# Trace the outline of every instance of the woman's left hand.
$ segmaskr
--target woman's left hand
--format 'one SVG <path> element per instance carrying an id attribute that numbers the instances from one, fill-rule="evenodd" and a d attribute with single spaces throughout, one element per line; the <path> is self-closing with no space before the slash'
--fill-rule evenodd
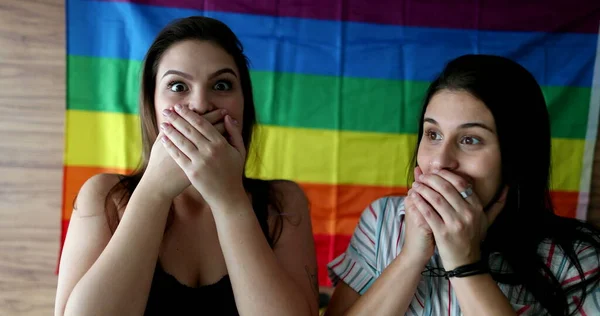
<path id="1" fill-rule="evenodd" d="M 486 212 L 478 197 L 472 190 L 471 185 L 462 177 L 448 170 L 440 170 L 435 173 L 420 176 L 412 186 L 415 196 L 413 200 L 416 207 L 431 227 L 445 271 L 449 271 L 461 266 L 474 263 L 480 260 L 480 250 L 481 242 L 487 230 L 489 223 L 497 216 L 504 206 L 507 192 L 507 188 L 504 189 L 499 199 Z M 471 190 L 472 194 L 465 198 L 459 193 Z"/>
<path id="2" fill-rule="evenodd" d="M 163 139 L 163 143 L 170 155 L 184 171 L 193 186 L 198 190 L 209 205 L 213 208 L 217 205 L 231 200 L 232 196 L 247 198 L 243 187 L 242 180 L 246 155 L 246 150 L 242 138 L 240 124 L 227 114 L 224 119 L 225 130 L 229 135 L 229 141 L 207 120 L 185 106 L 176 105 L 173 111 L 167 111 L 165 116 L 167 123 L 160 126 L 167 137 Z"/>

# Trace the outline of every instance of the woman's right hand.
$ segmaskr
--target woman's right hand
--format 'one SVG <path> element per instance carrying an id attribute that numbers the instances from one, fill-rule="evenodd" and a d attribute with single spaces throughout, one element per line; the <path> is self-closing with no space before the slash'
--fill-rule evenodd
<path id="1" fill-rule="evenodd" d="M 405 215 L 404 222 L 406 226 L 405 240 L 402 251 L 406 255 L 425 265 L 433 255 L 435 247 L 435 242 L 432 230 L 425 219 L 414 205 L 414 197 L 411 190 L 409 190 L 405 201 Z M 421 168 L 417 166 L 414 171 L 415 180 L 422 174 Z"/>
<path id="2" fill-rule="evenodd" d="M 155 189 L 157 193 L 162 195 L 169 199 L 173 199 L 186 189 L 186 188 L 192 184 L 184 172 L 169 154 L 161 143 L 164 134 L 161 130 L 152 147 L 148 164 L 142 180 L 147 179 L 151 186 Z M 220 109 L 216 109 L 203 115 L 202 116 L 215 126 L 215 127 L 221 134 L 225 134 L 224 115 Z"/>

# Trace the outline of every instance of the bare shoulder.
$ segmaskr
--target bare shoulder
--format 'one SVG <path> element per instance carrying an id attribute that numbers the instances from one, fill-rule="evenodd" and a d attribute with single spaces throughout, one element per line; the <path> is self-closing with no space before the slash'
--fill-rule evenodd
<path id="1" fill-rule="evenodd" d="M 273 189 L 279 196 L 282 207 L 286 208 L 290 206 L 294 206 L 294 209 L 304 209 L 308 212 L 308 200 L 306 195 L 304 191 L 296 182 L 288 180 L 273 180 L 269 182 Z"/>
<path id="2" fill-rule="evenodd" d="M 97 174 L 89 178 L 82 186 L 79 191 L 74 203 L 73 215 L 80 217 L 85 217 L 103 215 L 105 211 L 106 201 L 108 195 L 114 187 L 120 183 L 120 175 L 116 174 L 102 173 L 101 174 Z"/>
<path id="3" fill-rule="evenodd" d="M 309 201 L 303 189 L 296 182 L 288 180 L 272 180 L 270 183 L 271 187 L 275 193 L 280 204 L 280 210 L 283 216 L 288 219 L 288 223 L 298 224 L 305 221 L 310 221 Z"/>

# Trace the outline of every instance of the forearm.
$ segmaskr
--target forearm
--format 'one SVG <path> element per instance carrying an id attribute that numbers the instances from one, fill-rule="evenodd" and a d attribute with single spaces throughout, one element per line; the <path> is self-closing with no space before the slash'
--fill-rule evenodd
<path id="1" fill-rule="evenodd" d="M 309 303 L 302 293 L 300 288 L 286 272 L 280 264 L 264 236 L 258 221 L 249 201 L 243 201 L 229 203 L 213 210 L 220 243 L 227 266 L 240 315 L 312 315 L 318 311 L 311 311 Z"/>
<path id="2" fill-rule="evenodd" d="M 420 280 L 422 271 L 425 265 L 424 261 L 414 259 L 401 252 L 397 258 L 387 267 L 365 294 L 360 297 L 344 315 L 401 315 L 405 314 L 413 298 Z"/>
<path id="3" fill-rule="evenodd" d="M 504 294 L 502 293 L 497 284 L 489 274 L 481 274 L 462 278 L 451 278 L 450 280 L 453 288 L 457 296 L 461 310 L 464 315 L 516 315 L 512 306 Z"/>
<path id="4" fill-rule="evenodd" d="M 118 227 L 106 247 L 96 261 L 76 285 L 70 295 L 65 308 L 65 315 L 113 315 L 118 314 L 141 315 L 145 308 L 154 270 L 156 264 L 171 201 L 156 197 L 152 191 L 147 189 L 142 181 L 131 197 Z"/>

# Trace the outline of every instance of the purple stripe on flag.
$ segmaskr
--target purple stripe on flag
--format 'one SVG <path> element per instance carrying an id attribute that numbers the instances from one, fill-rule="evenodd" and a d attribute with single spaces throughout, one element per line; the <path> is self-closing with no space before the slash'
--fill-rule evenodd
<path id="1" fill-rule="evenodd" d="M 567 32 L 584 33 L 597 33 L 600 23 L 600 0 L 543 0 L 531 1 L 513 0 L 491 1 L 467 0 L 424 1 L 410 0 L 299 0 L 289 1 L 267 0 L 140 0 L 104 0 L 104 1 L 127 2 L 157 6 L 275 16 L 331 20 L 336 20 L 410 26 L 509 31 Z"/>

